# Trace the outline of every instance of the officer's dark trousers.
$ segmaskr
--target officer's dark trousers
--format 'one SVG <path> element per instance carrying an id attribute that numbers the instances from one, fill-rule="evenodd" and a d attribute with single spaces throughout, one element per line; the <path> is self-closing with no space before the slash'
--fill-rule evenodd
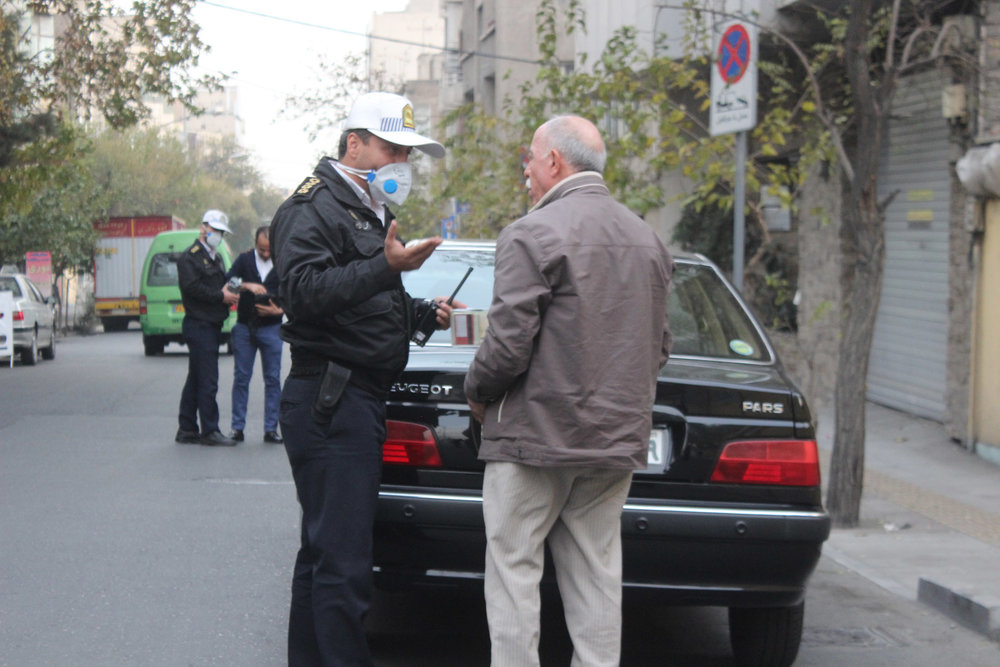
<path id="1" fill-rule="evenodd" d="M 186 431 L 199 432 L 198 420 L 200 416 L 201 433 L 206 434 L 218 431 L 219 412 L 216 400 L 219 374 L 218 367 L 219 347 L 221 340 L 221 323 L 217 324 L 185 316 L 182 322 L 182 334 L 188 350 L 189 360 L 187 379 L 181 394 L 179 414 L 179 427 Z"/>
<path id="2" fill-rule="evenodd" d="M 283 388 L 280 410 L 280 422 L 302 512 L 301 541 L 293 575 L 288 644 L 289 666 L 322 665 L 352 666 L 372 664 L 363 627 L 372 593 L 372 533 L 381 467 L 381 449 L 385 436 L 385 399 L 348 384 L 329 423 L 320 425 L 312 415 L 312 405 L 318 389 L 319 378 L 301 378 L 290 375 Z"/>

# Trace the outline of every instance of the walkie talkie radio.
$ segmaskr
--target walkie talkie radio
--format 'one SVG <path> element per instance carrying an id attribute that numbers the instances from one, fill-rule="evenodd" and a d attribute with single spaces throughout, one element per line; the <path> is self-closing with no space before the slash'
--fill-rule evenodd
<path id="1" fill-rule="evenodd" d="M 419 346 L 423 347 L 436 329 L 437 327 L 436 314 L 439 307 L 436 301 L 430 301 L 430 307 L 424 314 L 417 326 L 411 340 Z M 455 297 L 474 268 L 470 266 L 460 282 L 446 302 L 450 306 Z"/>

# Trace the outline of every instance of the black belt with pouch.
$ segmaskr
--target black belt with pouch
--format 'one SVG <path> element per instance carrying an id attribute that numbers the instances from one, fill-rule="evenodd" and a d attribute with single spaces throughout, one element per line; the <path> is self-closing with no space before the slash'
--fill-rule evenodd
<path id="1" fill-rule="evenodd" d="M 380 400 L 385 400 L 388 394 L 388 390 L 394 380 L 389 373 L 348 368 L 336 362 L 312 358 L 303 360 L 296 360 L 294 353 L 289 377 L 298 378 L 320 378 L 320 386 L 314 408 L 321 414 L 332 414 L 346 385 L 350 384 L 376 396 Z"/>
<path id="2" fill-rule="evenodd" d="M 318 421 L 329 422 L 351 377 L 351 370 L 331 361 L 327 361 L 322 372 L 319 388 L 312 409 L 314 418 Z"/>

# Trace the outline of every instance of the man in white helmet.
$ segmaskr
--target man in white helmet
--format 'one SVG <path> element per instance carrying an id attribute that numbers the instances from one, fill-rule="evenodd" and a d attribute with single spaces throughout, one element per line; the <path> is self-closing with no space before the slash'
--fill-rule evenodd
<path id="1" fill-rule="evenodd" d="M 440 237 L 406 247 L 397 236 L 397 224 L 390 206 L 403 204 L 410 187 L 409 154 L 414 147 L 433 157 L 443 157 L 444 147 L 415 131 L 412 104 L 403 96 L 378 91 L 358 97 L 343 126 L 338 159 L 324 158 L 275 214 L 271 229 L 272 254 L 286 319 L 280 335 L 290 346 L 292 366 L 282 392 L 280 422 L 302 512 L 301 544 L 294 569 L 288 643 L 288 665 L 372 665 L 363 626 L 372 591 L 372 533 L 381 467 L 381 447 L 385 437 L 385 401 L 389 387 L 407 364 L 410 336 L 431 303 L 412 299 L 404 290 L 399 273 L 418 269 L 440 243 Z M 438 327 L 448 328 L 452 308 L 439 296 Z"/>
<path id="2" fill-rule="evenodd" d="M 204 214 L 199 238 L 178 258 L 178 281 L 185 313 L 182 323 L 182 334 L 188 350 L 188 375 L 181 396 L 179 412 L 179 429 L 174 440 L 182 444 L 200 444 L 216 446 L 229 446 L 237 444 L 219 431 L 219 412 L 216 400 L 218 385 L 218 358 L 222 326 L 230 311 L 230 306 L 237 303 L 239 295 L 226 289 L 225 270 L 221 256 L 217 251 L 224 234 L 231 232 L 226 214 L 212 208 Z"/>

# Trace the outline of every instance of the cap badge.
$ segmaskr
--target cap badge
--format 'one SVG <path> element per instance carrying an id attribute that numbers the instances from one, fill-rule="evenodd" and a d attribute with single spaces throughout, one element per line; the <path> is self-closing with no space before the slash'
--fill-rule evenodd
<path id="1" fill-rule="evenodd" d="M 405 105 L 402 111 L 403 124 L 404 128 L 415 129 L 413 113 L 412 107 L 409 105 Z"/>

